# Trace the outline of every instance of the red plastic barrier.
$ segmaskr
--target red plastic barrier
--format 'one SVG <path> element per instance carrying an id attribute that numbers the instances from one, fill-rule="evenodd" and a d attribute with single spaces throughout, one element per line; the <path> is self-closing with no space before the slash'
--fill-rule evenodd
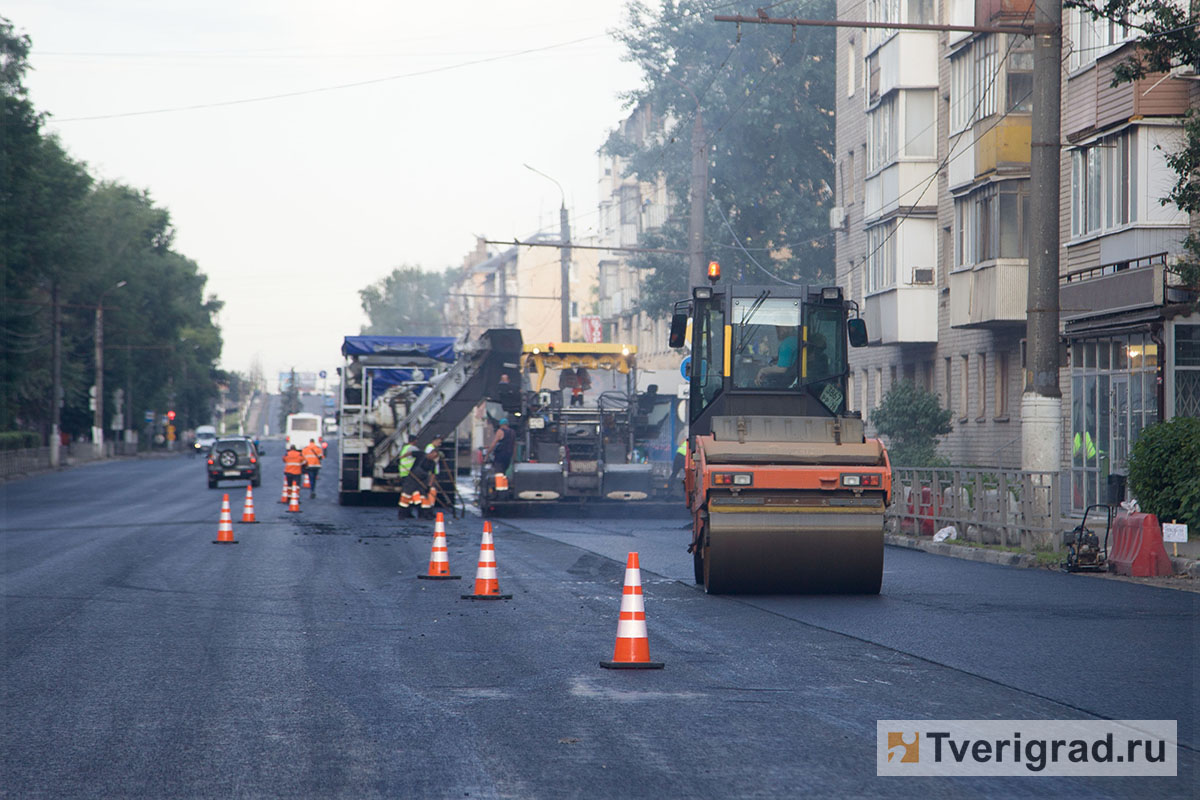
<path id="1" fill-rule="evenodd" d="M 1113 541 L 1110 546 L 1108 560 L 1111 569 L 1117 573 L 1137 577 L 1167 576 L 1174 573 L 1163 543 L 1161 527 L 1158 520 L 1153 514 L 1143 513 L 1128 514 L 1121 511 L 1116 517 L 1113 528 Z"/>
<path id="2" fill-rule="evenodd" d="M 933 494 L 930 487 L 924 485 L 920 490 L 920 501 L 916 501 L 917 494 L 915 489 L 910 491 L 908 496 L 907 509 L 909 516 L 903 518 L 901 522 L 902 530 L 911 530 L 913 535 L 933 536 L 935 523 L 933 517 L 941 513 L 939 496 Z"/>

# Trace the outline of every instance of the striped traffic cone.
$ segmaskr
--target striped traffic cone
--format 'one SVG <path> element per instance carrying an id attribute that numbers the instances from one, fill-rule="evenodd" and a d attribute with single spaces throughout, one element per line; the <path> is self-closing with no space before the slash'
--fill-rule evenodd
<path id="1" fill-rule="evenodd" d="M 287 512 L 296 513 L 301 511 L 299 503 L 299 488 L 297 484 L 293 483 L 290 486 L 289 502 Z"/>
<path id="2" fill-rule="evenodd" d="M 462 599 L 483 600 L 504 600 L 511 599 L 513 595 L 502 595 L 499 590 L 491 525 L 490 521 L 484 521 L 483 526 L 482 541 L 475 582 L 474 594 L 463 594 Z"/>
<path id="3" fill-rule="evenodd" d="M 309 474 L 307 471 L 303 473 L 303 481 L 302 488 L 307 489 L 311 489 L 311 486 Z"/>
<path id="4" fill-rule="evenodd" d="M 461 579 L 461 576 L 451 574 L 448 562 L 448 553 L 445 536 L 444 518 L 442 512 L 438 512 L 436 517 L 434 537 L 429 566 L 427 574 L 418 575 L 418 579 L 437 580 L 444 580 Z"/>
<path id="5" fill-rule="evenodd" d="M 232 523 L 231 512 L 228 494 L 224 494 L 222 504 L 219 521 L 218 535 L 218 539 L 213 541 L 213 543 L 220 544 L 236 544 L 237 542 L 234 538 Z"/>
<path id="6" fill-rule="evenodd" d="M 663 663 L 649 661 L 648 642 L 638 556 L 638 552 L 629 552 L 613 658 L 610 662 L 599 662 L 602 667 L 610 669 L 660 669 L 664 667 Z"/>
<path id="7" fill-rule="evenodd" d="M 286 472 L 283 479 L 282 494 L 279 502 L 282 504 L 288 504 L 290 495 Z"/>
<path id="8" fill-rule="evenodd" d="M 241 523 L 256 523 L 252 487 L 247 485 L 242 518 Z"/>

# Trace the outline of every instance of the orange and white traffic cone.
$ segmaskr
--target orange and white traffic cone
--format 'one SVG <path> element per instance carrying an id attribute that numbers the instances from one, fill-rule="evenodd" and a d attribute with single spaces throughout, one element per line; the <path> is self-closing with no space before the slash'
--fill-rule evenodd
<path id="1" fill-rule="evenodd" d="M 462 599 L 483 600 L 503 600 L 512 599 L 512 595 L 502 595 L 499 590 L 491 525 L 490 521 L 484 521 L 483 526 L 482 541 L 475 582 L 474 594 L 463 594 Z"/>
<path id="2" fill-rule="evenodd" d="M 249 484 L 246 488 L 246 493 L 242 518 L 241 523 L 257 523 L 255 516 L 254 504 L 252 490 L 252 488 Z"/>
<path id="3" fill-rule="evenodd" d="M 496 472 L 494 475 L 494 487 L 496 492 L 507 491 L 509 487 L 507 476 L 504 472 Z"/>
<path id="4" fill-rule="evenodd" d="M 282 504 L 288 504 L 290 495 L 288 481 L 285 473 L 283 480 L 282 494 L 279 502 Z"/>
<path id="5" fill-rule="evenodd" d="M 418 579 L 437 580 L 448 580 L 461 579 L 461 576 L 451 574 L 448 562 L 448 553 L 445 536 L 444 517 L 442 512 L 438 512 L 436 517 L 434 537 L 429 566 L 427 574 L 418 575 Z"/>
<path id="6" fill-rule="evenodd" d="M 302 488 L 307 489 L 311 489 L 310 477 L 307 471 L 303 473 L 303 481 Z"/>
<path id="7" fill-rule="evenodd" d="M 664 667 L 663 662 L 650 662 L 638 552 L 629 552 L 628 557 L 614 653 L 612 661 L 599 663 L 602 667 L 610 669 L 660 669 Z"/>
<path id="8" fill-rule="evenodd" d="M 213 541 L 213 543 L 220 544 L 236 544 L 237 542 L 234 538 L 232 523 L 231 512 L 228 494 L 224 494 L 222 504 L 219 521 L 218 534 L 218 539 Z"/>
<path id="9" fill-rule="evenodd" d="M 297 484 L 293 483 L 290 487 L 289 503 L 288 505 L 287 512 L 296 513 L 301 511 L 299 503 L 299 488 Z"/>

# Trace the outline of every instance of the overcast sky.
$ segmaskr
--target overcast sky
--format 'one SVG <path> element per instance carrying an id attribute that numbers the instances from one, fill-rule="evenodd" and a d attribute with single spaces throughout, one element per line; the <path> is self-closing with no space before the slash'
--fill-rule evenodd
<path id="1" fill-rule="evenodd" d="M 626 22 L 623 0 L 420 3 L 390 0 L 9 0 L 1 13 L 34 41 L 27 84 L 38 108 L 53 115 L 47 126 L 94 175 L 145 189 L 173 215 L 177 250 L 196 261 L 209 279 L 208 290 L 223 299 L 224 368 L 245 371 L 258 354 L 268 377 L 288 368 L 331 371 L 340 361 L 340 341 L 365 323 L 357 292 L 403 263 L 438 269 L 458 265 L 478 234 L 502 240 L 557 226 L 559 189 L 521 166 L 526 162 L 557 179 L 565 188 L 574 233 L 596 227 L 597 148 L 626 112 L 619 95 L 639 85 L 642 77 L 608 33 Z"/>

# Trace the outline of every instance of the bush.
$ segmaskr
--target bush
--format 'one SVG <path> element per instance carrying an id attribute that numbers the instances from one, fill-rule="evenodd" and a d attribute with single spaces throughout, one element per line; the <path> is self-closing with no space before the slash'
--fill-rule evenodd
<path id="1" fill-rule="evenodd" d="M 33 448 L 39 447 L 42 443 L 40 435 L 36 433 L 27 431 L 6 431 L 0 433 L 0 450 L 11 450 Z"/>
<path id="2" fill-rule="evenodd" d="M 928 467 L 945 466 L 947 462 L 936 454 L 937 436 L 951 432 L 951 410 L 942 409 L 937 395 L 906 381 L 895 385 L 884 395 L 878 408 L 872 413 L 870 418 L 878 433 L 887 437 L 891 464 L 901 467 Z"/>
<path id="3" fill-rule="evenodd" d="M 1156 515 L 1160 521 L 1187 523 L 1193 532 L 1200 528 L 1200 463 L 1200 419 L 1189 417 L 1177 417 L 1143 429 L 1130 454 L 1128 484 L 1142 510 Z"/>

